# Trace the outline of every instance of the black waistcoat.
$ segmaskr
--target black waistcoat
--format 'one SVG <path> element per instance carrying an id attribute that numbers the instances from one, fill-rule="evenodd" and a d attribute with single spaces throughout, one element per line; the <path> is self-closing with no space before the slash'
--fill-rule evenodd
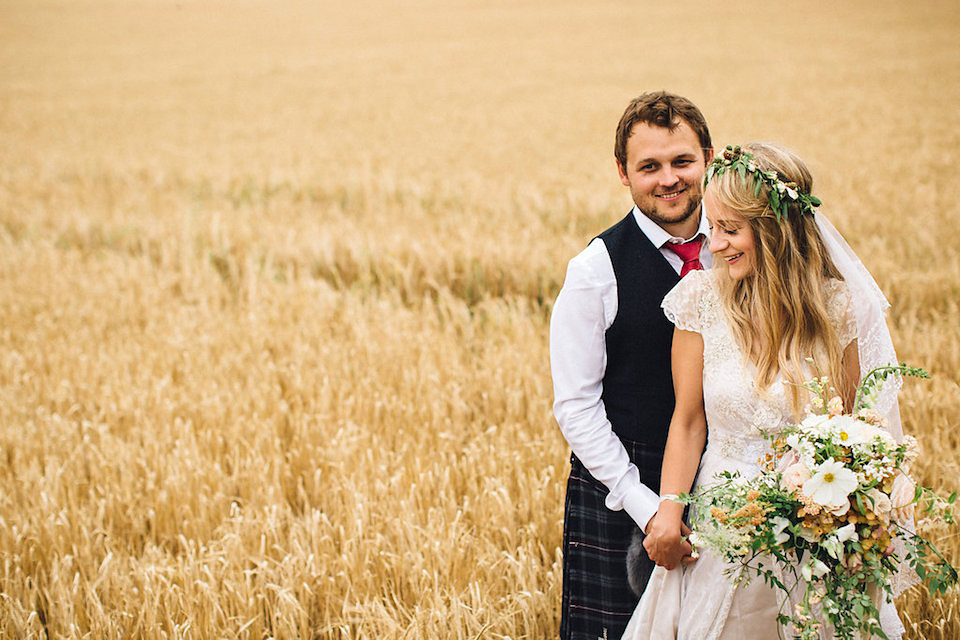
<path id="1" fill-rule="evenodd" d="M 614 322 L 606 332 L 607 365 L 603 381 L 602 398 L 614 431 L 620 438 L 633 441 L 661 458 L 675 401 L 671 374 L 670 357 L 674 326 L 665 316 L 660 306 L 663 298 L 679 281 L 679 277 L 665 258 L 640 229 L 632 212 L 621 221 L 599 235 L 605 244 L 611 260 L 617 283 L 618 309 Z M 659 462 L 652 468 L 638 460 L 642 477 L 652 472 L 659 478 Z"/>

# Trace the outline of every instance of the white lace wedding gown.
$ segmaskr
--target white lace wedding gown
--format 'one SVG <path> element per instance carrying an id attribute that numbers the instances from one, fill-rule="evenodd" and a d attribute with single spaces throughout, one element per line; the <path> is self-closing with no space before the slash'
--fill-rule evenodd
<path id="1" fill-rule="evenodd" d="M 756 475 L 760 469 L 759 461 L 770 447 L 759 431 L 781 428 L 793 420 L 785 384 L 778 380 L 767 390 L 759 390 L 754 381 L 753 368 L 735 341 L 720 305 L 713 271 L 695 271 L 687 275 L 665 298 L 662 305 L 667 316 L 679 328 L 700 333 L 703 339 L 703 391 L 708 430 L 708 442 L 702 457 L 695 487 L 710 482 L 716 472 L 738 470 L 744 478 Z M 776 620 L 781 604 L 775 591 L 757 577 L 747 586 L 735 586 L 724 570 L 731 566 L 706 551 L 696 562 L 671 571 L 657 566 L 623 636 L 623 640 L 767 640 L 792 637 L 786 628 L 781 636 Z M 846 345 L 856 337 L 856 323 L 850 308 L 849 294 L 843 281 L 831 281 L 828 311 L 842 344 Z M 892 628 L 891 637 L 900 637 Z M 894 609 L 893 616 L 902 631 Z"/>

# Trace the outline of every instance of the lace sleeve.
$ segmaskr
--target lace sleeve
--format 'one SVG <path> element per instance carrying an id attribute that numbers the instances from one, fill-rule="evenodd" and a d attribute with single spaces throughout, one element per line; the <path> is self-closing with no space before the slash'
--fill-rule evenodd
<path id="1" fill-rule="evenodd" d="M 661 305 L 667 318 L 679 329 L 700 333 L 702 329 L 702 319 L 700 311 L 700 304 L 704 293 L 710 285 L 709 280 L 709 271 L 692 271 L 679 282 L 665 297 Z"/>
<path id="2" fill-rule="evenodd" d="M 852 296 L 845 282 L 838 280 L 831 280 L 828 289 L 829 296 L 828 309 L 831 320 L 837 333 L 840 344 L 843 348 L 859 337 L 856 318 L 852 305 Z"/>

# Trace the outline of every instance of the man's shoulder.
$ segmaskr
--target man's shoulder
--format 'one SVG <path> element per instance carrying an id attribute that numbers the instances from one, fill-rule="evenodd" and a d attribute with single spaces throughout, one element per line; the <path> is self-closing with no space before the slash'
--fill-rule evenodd
<path id="1" fill-rule="evenodd" d="M 628 232 L 638 228 L 635 216 L 632 210 L 617 222 L 598 234 L 595 239 L 600 239 L 605 242 L 618 239 Z"/>
<path id="2" fill-rule="evenodd" d="M 585 278 L 593 280 L 604 280 L 613 277 L 612 264 L 606 245 L 600 238 L 596 237 L 578 254 L 571 259 L 568 264 L 568 277 L 572 274 L 578 274 Z"/>

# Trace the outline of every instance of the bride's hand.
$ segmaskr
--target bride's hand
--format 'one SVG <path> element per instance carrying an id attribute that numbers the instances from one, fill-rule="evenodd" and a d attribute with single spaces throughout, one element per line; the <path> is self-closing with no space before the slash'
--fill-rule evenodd
<path id="1" fill-rule="evenodd" d="M 690 530 L 683 522 L 659 513 L 653 518 L 647 528 L 647 532 L 643 544 L 651 560 L 658 565 L 670 570 L 681 564 L 695 561 L 690 543 L 684 538 L 690 534 Z"/>

